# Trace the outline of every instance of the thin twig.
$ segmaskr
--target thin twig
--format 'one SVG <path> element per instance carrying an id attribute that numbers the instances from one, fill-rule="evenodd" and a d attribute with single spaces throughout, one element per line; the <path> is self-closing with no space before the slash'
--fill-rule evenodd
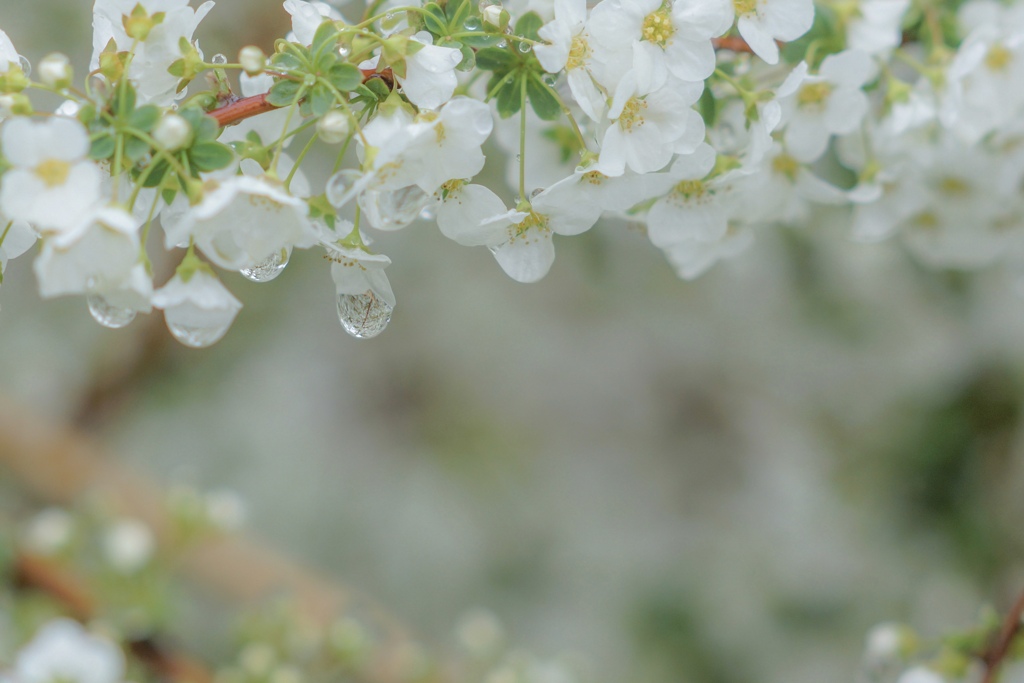
<path id="1" fill-rule="evenodd" d="M 982 657 L 985 669 L 981 683 L 993 683 L 996 679 L 1000 666 L 1010 650 L 1014 637 L 1020 632 L 1022 615 L 1024 615 L 1024 591 L 1018 597 L 1006 616 L 1003 622 L 996 640 Z"/>

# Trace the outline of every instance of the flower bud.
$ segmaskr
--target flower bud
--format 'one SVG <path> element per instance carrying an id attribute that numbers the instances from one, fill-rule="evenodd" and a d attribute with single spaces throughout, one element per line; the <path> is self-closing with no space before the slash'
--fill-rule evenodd
<path id="1" fill-rule="evenodd" d="M 266 57 L 264 53 L 260 48 L 251 45 L 243 48 L 239 54 L 239 61 L 242 67 L 248 75 L 253 76 L 260 74 L 265 70 L 266 61 Z"/>
<path id="2" fill-rule="evenodd" d="M 158 122 L 153 132 L 153 138 L 167 151 L 172 152 L 187 146 L 190 141 L 192 133 L 190 124 L 181 116 L 173 113 L 168 113 Z"/>
<path id="3" fill-rule="evenodd" d="M 346 139 L 351 129 L 348 115 L 343 112 L 336 110 L 330 110 L 318 121 L 317 130 L 319 136 L 322 141 L 328 144 L 340 144 Z"/>
<path id="4" fill-rule="evenodd" d="M 57 89 L 62 89 L 69 86 L 73 75 L 69 58 L 65 55 L 61 53 L 52 53 L 44 58 L 38 65 L 40 79 L 46 86 Z"/>
<path id="5" fill-rule="evenodd" d="M 500 27 L 501 25 L 501 19 L 502 7 L 499 5 L 493 5 L 483 8 L 482 12 L 485 23 Z"/>

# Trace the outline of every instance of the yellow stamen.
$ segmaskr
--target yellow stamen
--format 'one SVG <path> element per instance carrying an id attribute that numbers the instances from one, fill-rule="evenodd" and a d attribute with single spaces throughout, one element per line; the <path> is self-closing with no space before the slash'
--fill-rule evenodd
<path id="1" fill-rule="evenodd" d="M 36 174 L 47 186 L 51 188 L 63 185 L 66 181 L 71 169 L 71 164 L 65 161 L 56 159 L 49 159 L 39 164 L 35 169 Z"/>

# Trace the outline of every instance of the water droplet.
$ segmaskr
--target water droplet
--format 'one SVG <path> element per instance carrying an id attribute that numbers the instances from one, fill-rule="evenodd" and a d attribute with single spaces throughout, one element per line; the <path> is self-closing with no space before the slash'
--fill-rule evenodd
<path id="1" fill-rule="evenodd" d="M 506 40 L 501 40 L 501 41 L 497 43 L 496 47 L 500 49 L 503 49 L 507 48 L 508 44 Z"/>
<path id="2" fill-rule="evenodd" d="M 556 84 L 557 80 L 555 76 L 551 75 L 546 75 L 543 80 L 547 85 L 552 87 Z"/>
<path id="3" fill-rule="evenodd" d="M 311 87 L 316 84 L 317 80 L 317 76 L 311 73 L 310 74 L 306 74 L 303 80 L 304 85 Z"/>
<path id="4" fill-rule="evenodd" d="M 135 318 L 137 313 L 135 309 L 118 307 L 113 305 L 104 297 L 100 293 L 90 292 L 87 296 L 87 302 L 90 314 L 102 326 L 112 329 L 120 329 L 130 324 Z"/>
<path id="5" fill-rule="evenodd" d="M 258 283 L 264 283 L 275 279 L 281 274 L 288 264 L 292 252 L 288 249 L 283 249 L 271 255 L 251 268 L 244 268 L 240 270 L 240 273 L 249 280 Z"/>
<path id="6" fill-rule="evenodd" d="M 411 185 L 394 191 L 367 192 L 360 196 L 360 204 L 367 219 L 376 228 L 386 230 L 394 230 L 402 228 L 410 224 L 419 216 L 421 211 L 432 201 L 432 197 L 417 186 Z"/>
<path id="7" fill-rule="evenodd" d="M 347 333 L 358 339 L 368 339 L 378 336 L 387 326 L 390 322 L 393 310 L 392 306 L 377 296 L 371 290 L 359 295 L 339 294 L 337 302 L 339 321 Z"/>
<path id="8" fill-rule="evenodd" d="M 530 199 L 534 199 L 536 197 L 544 191 L 544 188 L 535 188 L 530 194 Z"/>
<path id="9" fill-rule="evenodd" d="M 436 219 L 436 209 L 433 204 L 429 204 L 420 211 L 419 217 L 420 219 L 426 221 L 432 221 Z"/>
<path id="10" fill-rule="evenodd" d="M 168 328 L 173 336 L 184 345 L 193 348 L 205 348 L 211 346 L 222 338 L 230 327 L 230 320 L 227 325 L 208 327 L 198 327 L 179 324 L 167 321 Z"/>
<path id="11" fill-rule="evenodd" d="M 228 63 L 228 58 L 224 54 L 218 53 L 213 56 L 210 63 L 217 65 L 224 65 Z"/>
<path id="12" fill-rule="evenodd" d="M 396 15 L 392 12 L 387 12 L 385 16 L 385 20 L 388 21 L 392 21 Z"/>
<path id="13" fill-rule="evenodd" d="M 532 51 L 532 47 L 529 43 L 520 41 L 518 45 L 518 51 L 521 53 L 526 54 Z"/>
<path id="14" fill-rule="evenodd" d="M 339 46 L 337 51 L 339 55 L 343 58 L 347 58 L 351 53 L 350 47 L 343 45 Z"/>
<path id="15" fill-rule="evenodd" d="M 464 22 L 464 28 L 468 31 L 476 31 L 480 29 L 482 25 L 478 17 L 468 17 Z"/>
<path id="16" fill-rule="evenodd" d="M 19 65 L 23 72 L 26 77 L 30 76 L 32 72 L 32 64 L 26 57 L 19 55 L 18 58 Z"/>
<path id="17" fill-rule="evenodd" d="M 520 154 L 516 154 L 516 161 L 517 163 L 522 161 L 522 155 Z"/>
<path id="18" fill-rule="evenodd" d="M 361 172 L 355 169 L 344 169 L 331 176 L 326 185 L 325 192 L 328 202 L 337 209 L 341 208 L 351 200 L 354 195 L 354 187 L 356 183 L 362 176 Z"/>

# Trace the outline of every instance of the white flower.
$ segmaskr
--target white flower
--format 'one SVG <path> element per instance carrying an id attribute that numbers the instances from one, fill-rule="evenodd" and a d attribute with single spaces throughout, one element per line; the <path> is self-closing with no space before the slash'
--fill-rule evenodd
<path id="1" fill-rule="evenodd" d="M 168 328 L 179 341 L 188 346 L 199 348 L 211 345 L 223 337 L 230 327 L 242 305 L 224 286 L 215 275 L 201 267 L 184 276 L 179 272 L 163 287 L 155 292 L 152 299 L 153 306 L 163 310 Z"/>
<path id="2" fill-rule="evenodd" d="M 701 82 L 713 73 L 717 59 L 710 38 L 723 34 L 732 24 L 733 12 L 727 0 L 679 0 L 669 3 L 658 0 L 604 0 L 593 11 L 589 24 L 590 31 L 596 41 L 613 54 L 606 61 L 614 82 L 630 69 L 635 73 L 640 91 L 649 92 L 662 86 L 669 73 L 682 81 Z"/>
<path id="3" fill-rule="evenodd" d="M 637 173 L 648 173 L 660 170 L 669 163 L 674 153 L 690 153 L 704 140 L 705 130 L 703 118 L 690 107 L 700 98 L 704 83 L 674 83 L 649 93 L 639 88 L 632 71 L 621 80 L 608 114 L 611 124 L 606 130 L 602 143 L 598 170 L 609 176 L 621 175 L 627 166 Z"/>
<path id="4" fill-rule="evenodd" d="M 860 0 L 857 9 L 857 14 L 846 24 L 847 48 L 860 50 L 871 55 L 884 55 L 900 44 L 902 36 L 902 23 L 904 16 L 910 5 L 910 0 Z"/>
<path id="5" fill-rule="evenodd" d="M 223 489 L 209 492 L 204 497 L 204 503 L 207 517 L 212 524 L 223 531 L 233 531 L 242 527 L 247 517 L 247 508 L 244 500 L 237 492 L 232 490 Z"/>
<path id="6" fill-rule="evenodd" d="M 791 222 L 803 220 L 807 216 L 812 203 L 837 205 L 846 203 L 848 199 L 845 193 L 814 175 L 805 165 L 787 153 L 776 143 L 766 154 L 758 166 L 759 170 L 749 175 L 743 189 L 744 199 L 736 203 L 738 218 L 751 223 L 782 221 Z"/>
<path id="7" fill-rule="evenodd" d="M 303 0 L 285 0 L 283 7 L 292 17 L 292 33 L 287 37 L 289 41 L 297 42 L 308 47 L 312 44 L 316 31 L 323 22 L 328 19 L 337 21 L 344 19 L 338 11 L 325 2 L 307 2 Z"/>
<path id="8" fill-rule="evenodd" d="M 182 37 L 190 42 L 196 27 L 215 5 L 209 0 L 196 9 L 189 6 L 189 0 L 95 0 L 93 21 L 93 54 L 90 69 L 98 68 L 100 55 L 110 40 L 114 40 L 119 51 L 131 50 L 135 40 L 127 35 L 123 23 L 123 16 L 130 16 L 134 8 L 139 4 L 151 15 L 162 11 L 164 17 L 134 49 L 134 57 L 129 68 L 129 76 L 136 85 L 139 104 L 150 103 L 167 106 L 183 95 L 176 93 L 178 78 L 167 72 L 171 64 L 181 57 L 179 43 Z"/>
<path id="9" fill-rule="evenodd" d="M 19 652 L 12 672 L 16 683 L 52 683 L 57 680 L 66 683 L 122 683 L 125 670 L 124 655 L 116 645 L 107 639 L 87 633 L 78 623 L 64 618 L 51 621 L 38 631 L 31 642 Z"/>
<path id="10" fill-rule="evenodd" d="M 507 209 L 503 201 L 490 189 L 481 185 L 453 182 L 446 186 L 445 196 L 437 210 L 436 222 L 443 235 L 464 246 L 495 246 L 507 240 L 509 227 L 523 220 L 528 214 Z"/>
<path id="11" fill-rule="evenodd" d="M 869 666 L 878 667 L 898 660 L 909 635 L 906 627 L 900 624 L 892 623 L 883 623 L 875 626 L 868 632 L 865 642 L 864 661 Z"/>
<path id="12" fill-rule="evenodd" d="M 934 671 L 923 666 L 915 666 L 903 672 L 897 680 L 897 683 L 946 683 L 946 679 Z"/>
<path id="13" fill-rule="evenodd" d="M 27 222 L 9 220 L 0 213 L 0 255 L 4 260 L 16 258 L 26 252 L 36 243 L 38 236 Z"/>
<path id="14" fill-rule="evenodd" d="M 868 98 L 860 88 L 875 76 L 876 67 L 866 53 L 853 49 L 829 56 L 823 61 L 818 75 L 808 75 L 805 61 L 797 66 L 777 91 L 786 124 L 785 141 L 788 152 L 799 161 L 813 162 L 824 153 L 831 135 L 851 133 L 860 125 L 868 110 Z"/>
<path id="15" fill-rule="evenodd" d="M 42 232 L 68 230 L 78 223 L 100 199 L 101 172 L 98 167 L 85 158 L 90 146 L 88 134 L 82 124 L 73 119 L 57 117 L 38 122 L 19 117 L 5 122 L 2 134 L 4 156 L 13 167 L 5 173 L 0 181 L 0 210 L 10 219 L 29 222 Z"/>
<path id="16" fill-rule="evenodd" d="M 254 267 L 273 255 L 297 246 L 308 247 L 315 243 L 315 236 L 308 215 L 308 206 L 304 201 L 287 192 L 281 184 L 267 177 L 255 177 L 242 175 L 209 182 L 199 203 L 192 207 L 175 223 L 166 229 L 166 245 L 168 249 L 187 242 L 190 235 L 207 257 L 222 268 L 237 270 Z"/>
<path id="17" fill-rule="evenodd" d="M 720 261 L 734 258 L 748 249 L 754 242 L 753 232 L 747 228 L 735 228 L 731 226 L 718 240 L 707 241 L 698 239 L 680 240 L 664 249 L 667 258 L 679 277 L 685 280 L 694 280 Z"/>
<path id="18" fill-rule="evenodd" d="M 83 294 L 93 289 L 117 287 L 126 280 L 139 260 L 140 248 L 137 223 L 126 211 L 116 208 L 102 208 L 91 214 L 75 228 L 46 238 L 41 252 L 34 264 L 41 296 L 48 298 L 71 294 Z"/>
<path id="19" fill-rule="evenodd" d="M 539 29 L 539 36 L 549 44 L 535 46 L 534 53 L 544 69 L 550 73 L 559 73 L 564 70 L 572 95 L 583 111 L 594 121 L 601 120 L 606 104 L 606 98 L 594 81 L 593 69 L 597 68 L 594 62 L 594 46 L 587 27 L 587 0 L 555 0 L 554 5 L 555 20 Z"/>
<path id="20" fill-rule="evenodd" d="M 71 539 L 74 528 L 74 518 L 67 512 L 59 508 L 47 508 L 35 515 L 28 525 L 23 536 L 23 542 L 30 551 L 46 555 L 50 555 L 62 549 Z"/>
<path id="21" fill-rule="evenodd" d="M 735 199 L 729 180 L 730 173 L 705 181 L 706 176 L 714 169 L 716 154 L 708 144 L 702 144 L 693 154 L 679 157 L 668 173 L 662 174 L 664 179 L 672 183 L 671 189 L 652 206 L 647 217 L 648 235 L 654 245 L 664 249 L 680 242 L 717 242 L 725 235 L 728 225 L 730 206 Z"/>
<path id="22" fill-rule="evenodd" d="M 344 329 L 352 336 L 363 339 L 375 337 L 387 327 L 397 300 L 384 270 L 391 260 L 384 255 L 372 254 L 364 249 L 350 247 L 343 244 L 324 241 L 322 245 L 326 251 L 326 257 L 332 262 L 331 273 L 335 286 L 339 319 Z M 346 228 L 351 229 L 351 223 L 343 222 L 338 227 L 339 232 L 344 233 Z"/>
<path id="23" fill-rule="evenodd" d="M 485 161 L 481 148 L 493 129 L 493 120 L 490 107 L 482 102 L 466 97 L 457 97 L 446 104 L 437 112 L 423 112 L 414 120 L 413 139 L 408 148 L 407 156 L 419 162 L 415 166 L 415 183 L 427 193 L 432 193 L 445 182 L 452 179 L 472 178 L 483 168 Z"/>
<path id="24" fill-rule="evenodd" d="M 6 73 L 11 64 L 18 65 L 20 62 L 20 57 L 7 34 L 0 29 L 0 73 Z"/>
<path id="25" fill-rule="evenodd" d="M 814 20 L 814 7 L 813 0 L 732 0 L 738 18 L 737 27 L 741 36 L 758 56 L 769 64 L 778 64 L 779 52 L 775 40 L 786 42 L 796 40 L 810 29 Z"/>
<path id="26" fill-rule="evenodd" d="M 72 76 L 72 72 L 69 59 L 66 55 L 59 53 L 52 53 L 41 60 L 38 66 L 41 81 L 48 86 L 54 88 L 66 87 L 70 82 Z"/>
<path id="27" fill-rule="evenodd" d="M 424 30 L 411 37 L 410 43 L 420 43 L 422 47 L 406 57 L 405 75 L 396 77 L 404 93 L 409 100 L 418 107 L 428 109 L 436 109 L 450 99 L 458 83 L 455 70 L 463 58 L 461 52 L 454 48 L 434 46 L 432 35 Z"/>
<path id="28" fill-rule="evenodd" d="M 181 116 L 172 112 L 164 115 L 158 122 L 152 134 L 153 139 L 164 149 L 169 152 L 177 151 L 188 144 L 192 136 L 192 130 L 190 124 Z"/>
<path id="29" fill-rule="evenodd" d="M 103 550 L 108 563 L 119 573 L 127 575 L 136 573 L 144 567 L 152 558 L 155 547 L 155 541 L 152 533 L 148 527 L 140 521 L 132 519 L 123 519 L 115 522 L 106 529 L 103 538 Z"/>

